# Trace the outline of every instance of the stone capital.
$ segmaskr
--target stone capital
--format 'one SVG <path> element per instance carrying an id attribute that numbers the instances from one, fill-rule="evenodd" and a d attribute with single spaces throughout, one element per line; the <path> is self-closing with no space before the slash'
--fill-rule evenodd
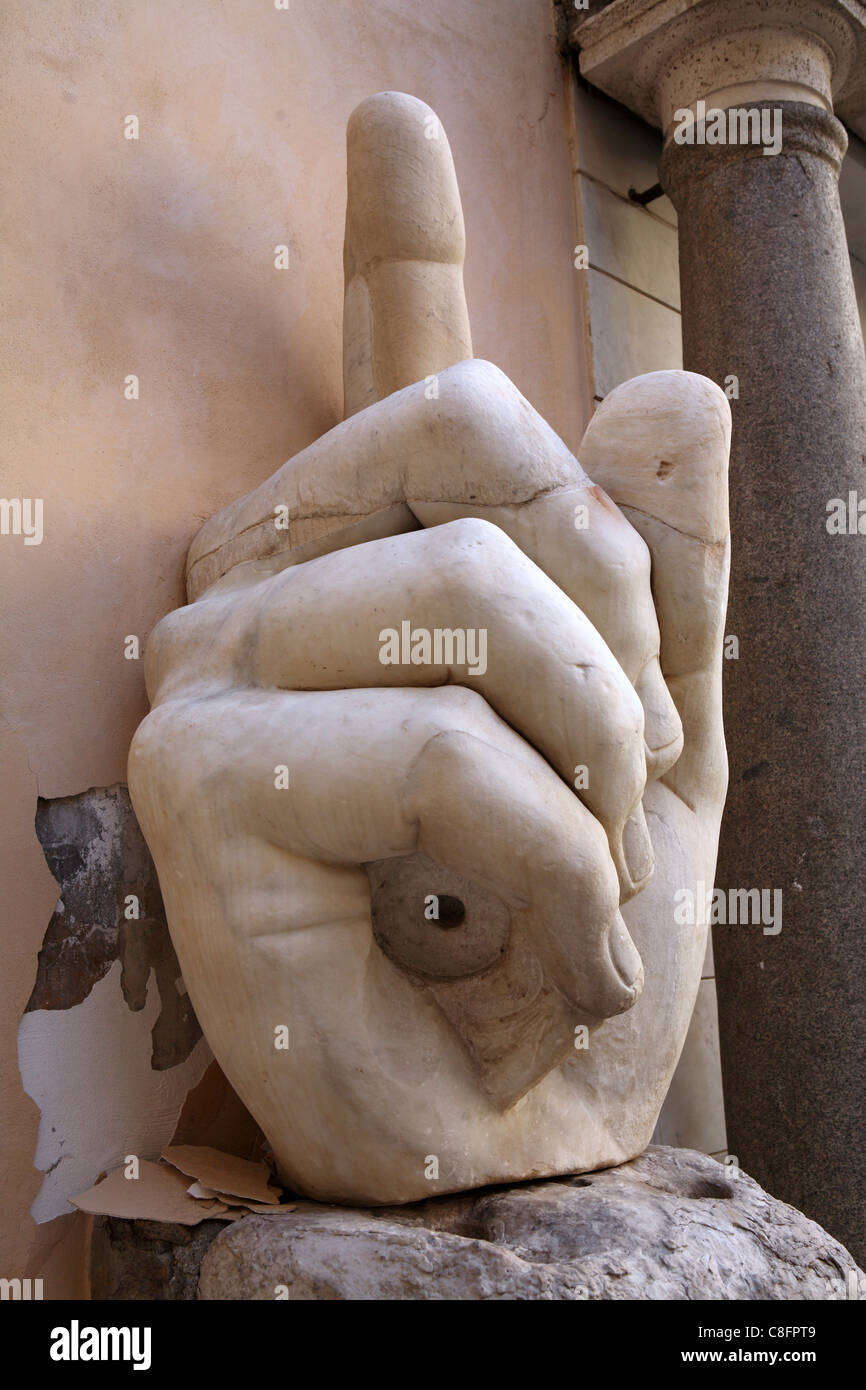
<path id="1" fill-rule="evenodd" d="M 664 147 L 659 166 L 659 181 L 680 214 L 685 200 L 701 199 L 704 195 L 700 186 L 705 178 L 718 178 L 731 165 L 751 161 L 764 166 L 762 145 L 748 142 L 717 145 L 699 143 L 682 145 L 670 139 Z M 838 178 L 848 142 L 844 126 L 829 112 L 808 102 L 785 102 L 783 109 L 779 154 L 783 156 L 805 156 L 824 161 Z M 774 108 L 772 102 L 758 102 L 752 109 L 771 115 Z M 752 173 L 760 177 L 760 168 Z"/>
<path id="2" fill-rule="evenodd" d="M 811 104 L 837 114 L 866 139 L 866 4 L 861 0 L 615 0 L 583 24 L 572 26 L 571 40 L 580 50 L 580 72 L 590 82 L 670 136 L 676 113 L 705 101 L 707 108 L 727 108 L 773 101 Z"/>

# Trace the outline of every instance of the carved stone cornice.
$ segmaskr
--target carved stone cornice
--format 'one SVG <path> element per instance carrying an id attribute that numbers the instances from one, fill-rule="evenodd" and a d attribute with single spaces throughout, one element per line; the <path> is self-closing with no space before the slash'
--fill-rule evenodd
<path id="1" fill-rule="evenodd" d="M 718 109 L 763 101 L 809 102 L 837 114 L 857 133 L 866 139 L 866 4 L 861 0 L 613 0 L 612 4 L 580 25 L 572 21 L 570 39 L 579 52 L 581 75 L 669 136 L 677 109 L 695 108 L 699 99 Z"/>

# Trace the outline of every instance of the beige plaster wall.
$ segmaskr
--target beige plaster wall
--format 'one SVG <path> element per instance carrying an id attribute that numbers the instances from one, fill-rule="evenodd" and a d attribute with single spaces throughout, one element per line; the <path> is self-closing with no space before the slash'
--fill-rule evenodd
<path id="1" fill-rule="evenodd" d="M 144 638 L 160 616 L 180 602 L 183 553 L 200 522 L 336 422 L 341 413 L 341 255 L 347 115 L 363 96 L 389 87 L 411 91 L 434 106 L 448 130 L 462 184 L 469 244 L 466 279 L 477 354 L 496 360 L 574 449 L 589 415 L 590 396 L 583 341 L 583 279 L 573 271 L 574 210 L 568 172 L 566 100 L 548 0 L 291 0 L 284 11 L 268 0 L 52 0 L 7 0 L 1 22 L 9 75 L 2 95 L 5 265 L 2 496 L 44 500 L 44 539 L 27 547 L 22 536 L 0 536 L 4 616 L 2 653 L 3 870 L 0 1175 L 3 1209 L 0 1276 L 45 1276 L 47 1298 L 82 1292 L 83 1221 L 67 1214 L 36 1227 L 28 1212 L 44 1181 L 33 1165 L 40 1111 L 22 1090 L 15 1036 L 34 981 L 36 956 L 58 894 L 33 831 L 36 796 L 56 798 L 124 781 L 128 740 L 146 709 L 140 663 L 123 659 L 124 637 Z M 140 1066 L 119 1066 L 118 1049 L 145 1045 L 111 1029 L 118 1005 L 112 973 L 94 990 L 64 1030 L 49 1016 L 28 1015 L 27 1064 L 55 1106 L 39 1147 L 57 1155 L 65 1141 L 76 1162 L 51 1174 L 55 1196 L 105 1161 L 104 1126 L 114 1124 L 122 1148 L 125 1119 L 151 1100 Z M 92 1082 L 93 1126 L 82 1119 L 81 1073 Z M 274 269 L 274 247 L 290 247 L 290 269 Z M 124 380 L 138 375 L 140 399 L 124 399 Z M 139 140 L 123 138 L 128 115 L 139 117 Z"/>

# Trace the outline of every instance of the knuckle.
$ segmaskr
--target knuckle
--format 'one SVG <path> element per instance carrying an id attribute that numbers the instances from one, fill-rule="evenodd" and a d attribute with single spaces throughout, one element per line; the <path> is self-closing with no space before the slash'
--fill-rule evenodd
<path id="1" fill-rule="evenodd" d="M 458 554 L 467 551 L 473 558 L 477 558 L 474 553 L 479 546 L 486 550 L 493 546 L 500 546 L 515 549 L 514 544 L 495 523 L 477 517 L 465 517 L 447 523 L 436 529 L 444 534 L 441 538 L 446 548 Z"/>
<path id="2" fill-rule="evenodd" d="M 490 716 L 490 711 L 486 701 L 479 692 L 460 685 L 443 686 L 437 691 L 434 721 L 437 732 L 452 733 L 463 733 L 478 727 L 479 721 Z"/>
<path id="3" fill-rule="evenodd" d="M 518 394 L 513 384 L 501 369 L 485 359 L 472 358 L 457 364 L 451 369 L 453 388 L 442 398 L 444 406 L 454 421 L 462 427 L 474 432 L 483 429 L 488 422 L 483 408 L 485 404 L 500 404 L 503 398 Z"/>
<path id="4" fill-rule="evenodd" d="M 481 489 L 490 489 L 495 483 L 498 494 L 505 484 L 514 501 L 521 500 L 532 480 L 534 450 L 525 446 L 537 431 L 539 421 L 531 407 L 508 377 L 492 363 L 478 359 L 471 359 L 452 368 L 449 389 L 443 392 L 440 402 L 440 424 L 449 448 L 461 460 L 464 473 L 469 470 Z"/>
<path id="5" fill-rule="evenodd" d="M 189 605 L 171 611 L 158 621 L 148 637 L 145 647 L 146 660 L 161 667 L 170 662 L 177 654 L 179 648 L 189 641 L 194 614 L 194 605 Z"/>
<path id="6" fill-rule="evenodd" d="M 128 783 L 135 796 L 143 793 L 145 785 L 172 786 L 178 775 L 178 767 L 172 735 L 176 727 L 176 711 L 170 706 L 160 706 L 150 711 L 138 727 L 131 741 L 128 758 Z"/>
<path id="7" fill-rule="evenodd" d="M 515 543 L 494 523 L 479 518 L 462 518 L 433 529 L 441 533 L 436 539 L 435 552 L 438 580 L 447 599 L 459 609 L 470 609 L 490 591 L 497 568 L 522 555 Z"/>
<path id="8" fill-rule="evenodd" d="M 489 752 L 493 733 L 490 723 L 495 717 L 483 696 L 477 692 L 459 685 L 449 685 L 430 690 L 424 704 L 416 711 L 417 733 L 421 740 L 424 760 L 428 766 L 434 761 L 439 770 L 450 778 L 456 776 L 461 764 L 477 759 L 485 749 Z"/>
<path id="9" fill-rule="evenodd" d="M 644 540 L 627 521 L 617 538 L 617 553 L 613 564 L 623 583 L 632 588 L 649 583 L 651 570 L 651 557 L 649 549 Z"/>

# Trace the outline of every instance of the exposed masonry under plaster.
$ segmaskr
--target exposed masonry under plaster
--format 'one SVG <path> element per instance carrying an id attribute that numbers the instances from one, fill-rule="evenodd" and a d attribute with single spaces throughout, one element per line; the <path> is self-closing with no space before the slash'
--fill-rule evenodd
<path id="1" fill-rule="evenodd" d="M 211 1057 L 186 992 L 168 932 L 156 873 L 133 812 L 126 787 L 120 784 L 54 800 L 39 799 L 36 830 L 61 893 L 40 950 L 35 984 L 19 1029 L 19 1064 L 24 1088 L 42 1111 L 34 1165 L 47 1175 L 31 1211 L 41 1223 L 71 1210 L 66 1198 L 92 1184 L 101 1171 L 120 1162 L 129 1152 L 153 1158 L 170 1138 L 187 1093 L 200 1079 Z"/>
<path id="2" fill-rule="evenodd" d="M 64 1009 L 80 1004 L 117 959 L 122 963 L 120 985 L 126 1003 L 133 1012 L 142 1009 L 151 968 L 154 972 L 162 1006 L 154 1025 L 152 1065 L 157 1071 L 173 1067 L 189 1056 L 201 1033 L 187 994 L 177 984 L 181 973 L 169 935 L 156 872 L 133 812 L 126 786 L 118 785 L 53 800 L 39 799 L 36 826 L 49 866 L 60 886 L 60 897 L 40 950 L 37 977 L 27 1010 Z M 138 905 L 127 910 L 124 905 L 134 896 Z M 138 917 L 126 918 L 126 910 L 138 911 Z"/>

